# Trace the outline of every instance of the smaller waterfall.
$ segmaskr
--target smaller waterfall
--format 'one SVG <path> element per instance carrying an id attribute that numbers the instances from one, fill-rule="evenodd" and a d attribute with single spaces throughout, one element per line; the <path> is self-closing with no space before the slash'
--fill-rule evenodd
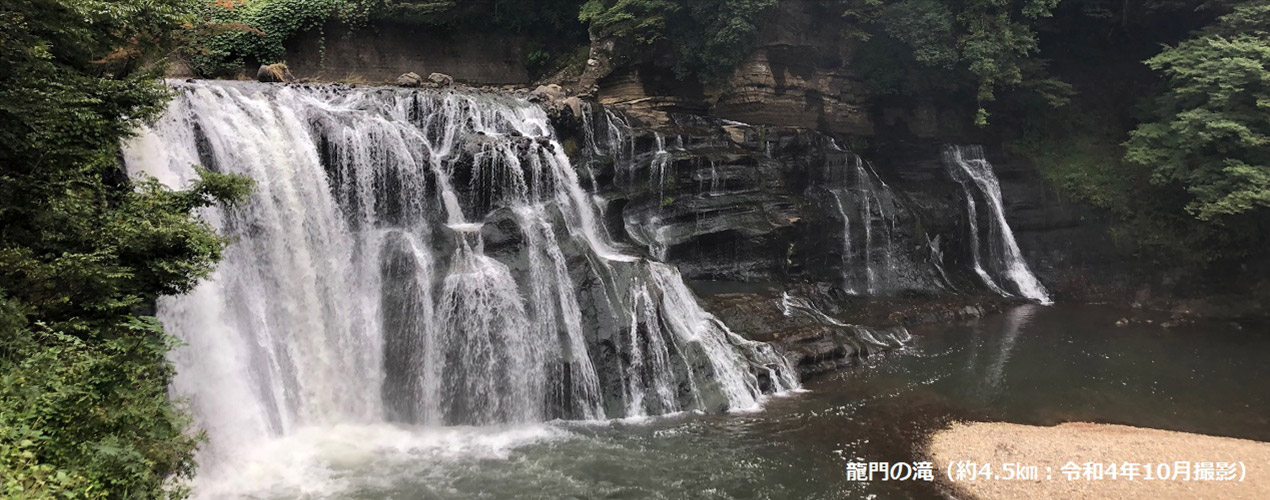
<path id="1" fill-rule="evenodd" d="M 964 189 L 970 230 L 971 253 L 974 271 L 990 289 L 1004 296 L 1016 294 L 1043 303 L 1051 303 L 1048 292 L 1031 271 L 1024 260 L 1005 216 L 1000 185 L 980 146 L 946 146 L 943 151 L 943 160 L 951 175 Z M 986 206 L 989 225 L 986 241 L 981 241 L 977 196 L 982 198 Z M 987 243 L 987 259 L 984 258 L 984 243 Z M 1008 292 L 1006 286 L 1012 287 Z"/>
<path id="2" fill-rule="evenodd" d="M 828 205 L 843 222 L 841 264 L 844 290 L 853 295 L 883 295 L 907 289 L 937 289 L 942 286 L 937 273 L 926 263 L 910 262 L 902 246 L 904 239 L 897 231 L 897 222 L 905 209 L 897 196 L 864 159 L 830 141 L 820 187 L 829 193 Z"/>

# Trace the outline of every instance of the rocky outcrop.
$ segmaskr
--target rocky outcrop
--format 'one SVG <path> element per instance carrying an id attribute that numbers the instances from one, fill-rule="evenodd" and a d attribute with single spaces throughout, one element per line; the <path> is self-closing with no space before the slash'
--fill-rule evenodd
<path id="1" fill-rule="evenodd" d="M 1111 243 L 1102 214 L 1060 198 L 1030 164 L 1007 156 L 956 119 L 968 115 L 920 97 L 898 100 L 871 95 L 857 67 L 854 41 L 843 34 L 841 22 L 818 2 L 786 0 L 771 12 L 753 50 L 726 81 L 710 86 L 679 80 L 666 65 L 666 46 L 634 46 L 619 40 L 593 39 L 584 68 L 530 87 L 524 65 L 523 43 L 505 35 L 436 35 L 386 26 L 362 34 L 340 35 L 328 29 L 325 58 L 314 59 L 316 39 L 303 40 L 289 60 L 298 75 L 341 78 L 350 73 L 369 80 L 390 81 L 403 71 L 414 71 L 409 87 L 424 73 L 445 72 L 461 83 L 521 85 L 515 95 L 541 104 L 555 120 L 566 153 L 575 158 L 582 183 L 595 193 L 613 236 L 681 269 L 685 276 L 696 281 L 778 285 L 777 290 L 810 284 L 825 290 L 822 312 L 842 324 L 897 325 L 918 318 L 948 318 L 947 312 L 914 305 L 973 297 L 952 312 L 994 295 L 975 272 L 971 224 L 987 222 L 966 209 L 966 191 L 951 176 L 939 153 L 945 143 L 984 143 L 1003 191 L 1004 211 L 1023 254 L 1044 283 L 1064 297 L 1094 281 L 1119 281 L 1125 274 L 1122 256 Z M 787 344 L 810 366 L 831 367 L 855 355 L 842 347 L 861 332 L 819 320 L 805 324 L 771 315 L 782 294 L 739 295 L 767 309 L 722 316 L 731 323 L 766 317 L 785 332 L 802 332 Z M 866 296 L 899 317 L 848 307 Z M 738 328 L 750 336 L 765 336 L 760 328 Z M 421 86 L 447 85 L 445 78 Z"/>
<path id="2" fill-rule="evenodd" d="M 768 19 L 756 47 L 740 65 L 729 80 L 721 84 L 714 99 L 712 114 L 719 117 L 752 123 L 800 127 L 849 134 L 872 134 L 873 126 L 869 111 L 869 95 L 858 75 L 853 73 L 852 60 L 854 43 L 844 37 L 841 23 L 827 22 L 835 16 L 818 2 L 786 1 L 780 3 Z"/>
<path id="3" fill-rule="evenodd" d="M 1024 256 L 1038 276 L 1062 299 L 1097 300 L 1101 290 L 1128 290 L 1142 286 L 1144 276 L 1157 273 L 1133 262 L 1112 238 L 1112 217 L 1104 212 L 1062 196 L 1026 159 L 1002 154 L 993 162 L 1001 183 L 1007 216 Z"/>
<path id="4" fill-rule="evenodd" d="M 606 39 L 593 41 L 587 66 L 578 77 L 556 78 L 558 82 L 583 90 L 593 90 L 600 103 L 619 106 L 628 112 L 653 121 L 663 120 L 671 113 L 705 114 L 748 123 L 813 129 L 846 134 L 872 134 L 873 126 L 869 108 L 870 96 L 851 64 L 854 43 L 844 37 L 840 25 L 825 21 L 829 13 L 818 2 L 784 1 L 773 10 L 754 49 L 729 78 L 708 87 L 693 80 L 682 80 L 667 68 L 665 54 L 671 49 L 657 45 L 636 47 L 622 40 Z"/>
<path id="5" fill-rule="evenodd" d="M 968 231 L 961 188 L 940 164 L 937 144 L 925 148 L 930 154 L 921 160 L 875 164 L 847 149 L 831 136 L 801 128 L 748 125 L 691 115 L 670 115 L 666 122 L 643 124 L 639 118 L 607 111 L 595 111 L 574 123 L 561 123 L 557 129 L 573 137 L 581 159 L 594 175 L 595 188 L 605 199 L 607 216 L 633 244 L 643 247 L 651 256 L 676 264 L 690 279 L 750 282 L 827 282 L 853 294 L 878 296 L 933 295 L 956 291 L 973 292 L 983 290 L 970 269 Z"/>
<path id="6" fill-rule="evenodd" d="M 829 284 L 752 284 L 729 282 L 697 282 L 692 285 L 702 299 L 702 304 L 737 332 L 749 338 L 779 346 L 802 377 L 807 378 L 853 365 L 870 356 L 905 345 L 911 340 L 906 327 L 928 323 L 975 320 L 991 311 L 999 311 L 1008 305 L 1007 301 L 959 296 L 951 296 L 938 299 L 892 299 L 878 300 L 846 296 Z"/>

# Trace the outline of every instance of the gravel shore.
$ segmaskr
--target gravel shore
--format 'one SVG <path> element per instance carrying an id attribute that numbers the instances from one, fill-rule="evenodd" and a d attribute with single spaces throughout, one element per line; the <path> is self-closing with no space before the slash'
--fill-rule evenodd
<path id="1" fill-rule="evenodd" d="M 1068 423 L 1052 427 L 1029 426 L 1005 423 L 958 423 L 933 435 L 927 451 L 942 481 L 951 486 L 958 496 L 987 500 L 1000 499 L 1080 498 L 1085 499 L 1167 499 L 1180 498 L 1261 499 L 1270 498 L 1270 443 L 1117 425 L 1082 423 Z M 1221 462 L 1236 463 L 1233 480 L 1195 480 L 1210 470 L 1221 471 Z M 1018 464 L 1013 468 L 1036 466 L 1037 479 L 1004 479 L 1011 472 L 1002 464 Z M 1149 465 L 1156 471 L 1168 474 L 1171 479 L 1147 479 L 1142 469 Z M 1070 462 L 1076 464 L 1079 474 L 1075 480 L 1069 479 L 1063 468 Z M 975 480 L 968 480 L 966 462 L 975 462 Z M 1097 471 L 1084 465 L 1089 462 L 1103 464 Z M 1179 471 L 1188 468 L 1190 481 L 1181 479 L 1189 476 Z M 1131 481 L 1124 472 L 1139 474 Z M 950 479 L 950 471 L 954 478 L 961 472 L 961 480 Z M 992 464 L 985 474 L 983 464 Z"/>

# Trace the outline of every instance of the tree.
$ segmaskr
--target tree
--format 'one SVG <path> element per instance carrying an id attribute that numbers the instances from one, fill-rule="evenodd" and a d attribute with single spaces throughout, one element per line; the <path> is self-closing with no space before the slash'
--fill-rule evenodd
<path id="1" fill-rule="evenodd" d="M 195 437 L 185 433 L 186 418 L 167 397 L 171 369 L 164 356 L 171 342 L 153 318 L 142 314 L 159 295 L 188 291 L 218 260 L 225 241 L 192 214 L 199 207 L 240 197 L 250 185 L 245 179 L 209 173 L 187 191 L 171 191 L 152 181 L 133 183 L 121 172 L 120 143 L 162 110 L 170 91 L 159 81 L 159 69 L 143 62 L 155 59 L 186 20 L 183 0 L 9 0 L 0 5 L 0 144 L 0 214 L 0 496 L 7 498 L 153 498 L 166 496 L 165 481 L 192 473 Z"/>
<path id="2" fill-rule="evenodd" d="M 666 0 L 588 0 L 581 8 L 579 18 L 590 25 L 591 30 L 601 36 L 629 38 L 644 46 L 664 41 L 673 48 L 674 63 L 672 69 L 680 80 L 694 79 L 704 83 L 715 83 L 729 76 L 731 72 L 748 54 L 758 36 L 764 14 L 777 4 L 777 0 L 712 0 L 693 2 L 678 2 Z"/>
<path id="3" fill-rule="evenodd" d="M 1139 125 L 1126 144 L 1128 161 L 1153 168 L 1153 181 L 1158 184 L 1180 184 L 1195 198 L 1187 206 L 1188 211 L 1201 220 L 1217 220 L 1262 211 L 1270 206 L 1270 2 L 1256 1 L 1237 5 L 1233 12 L 1220 18 L 1214 26 L 1146 61 L 1151 68 L 1164 74 L 1169 87 L 1156 101 L 1152 119 Z"/>

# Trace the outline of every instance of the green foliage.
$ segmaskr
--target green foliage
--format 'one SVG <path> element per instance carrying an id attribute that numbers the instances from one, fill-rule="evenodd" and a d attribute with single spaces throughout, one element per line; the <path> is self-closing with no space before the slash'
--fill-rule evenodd
<path id="1" fill-rule="evenodd" d="M 646 44 L 654 42 L 666 36 L 667 18 L 678 13 L 681 7 L 677 3 L 666 0 L 589 0 L 580 7 L 579 20 L 588 23 L 593 31 L 602 35 L 633 39 Z"/>
<path id="2" fill-rule="evenodd" d="M 0 495 L 9 498 L 151 498 L 182 494 L 180 490 L 165 492 L 164 485 L 169 477 L 189 477 L 195 468 L 191 453 L 199 438 L 182 433 L 188 420 L 169 402 L 165 382 L 171 378 L 171 367 L 163 357 L 170 346 L 154 318 L 128 318 L 113 327 L 96 331 L 93 338 L 85 339 L 36 327 L 35 332 L 23 332 L 25 342 L 5 344 L 0 359 L 0 443 L 0 461 L 4 466 Z"/>
<path id="3" fill-rule="evenodd" d="M 584 44 L 588 41 L 585 25 L 578 20 L 580 9 L 585 0 L 539 0 L 531 2 L 520 0 L 492 0 L 492 13 L 487 16 L 478 15 L 475 21 L 479 22 L 487 18 L 493 28 L 502 31 L 525 34 L 534 36 L 544 43 L 561 42 L 567 46 Z"/>
<path id="4" fill-rule="evenodd" d="M 735 68 L 748 54 L 758 36 L 765 13 L 777 4 L 777 0 L 726 0 L 719 2 L 688 2 L 689 17 L 684 22 L 672 24 L 672 35 L 678 48 L 678 58 L 674 69 L 681 79 L 694 74 L 704 82 L 716 82 L 728 77 Z"/>
<path id="5" fill-rule="evenodd" d="M 878 22 L 888 35 L 902 42 L 911 48 L 915 60 L 925 65 L 942 68 L 952 68 L 958 61 L 955 15 L 947 3 L 934 0 L 910 0 L 885 4 L 877 18 Z"/>
<path id="6" fill-rule="evenodd" d="M 440 26 L 457 21 L 468 14 L 468 10 L 463 7 L 467 3 L 459 0 L 383 0 L 381 4 L 374 10 L 373 17 L 377 20 L 400 22 L 410 24 L 430 26 Z"/>
<path id="7" fill-rule="evenodd" d="M 1179 208 L 1176 193 L 1161 190 L 1151 185 L 1149 169 L 1122 161 L 1124 132 L 1104 110 L 1090 109 L 1087 104 L 1080 103 L 1053 113 L 1038 113 L 1016 124 L 1016 135 L 1005 145 L 1010 154 L 1029 158 L 1048 182 L 1064 195 L 1107 211 L 1114 220 L 1110 231 L 1118 248 L 1149 261 L 1174 266 L 1201 266 L 1218 255 L 1214 252 L 1196 251 L 1213 242 L 1207 230 L 1185 217 Z"/>
<path id="8" fill-rule="evenodd" d="M 1067 104 L 1072 90 L 1070 85 L 1045 75 L 1044 64 L 1035 58 L 1039 50 L 1036 28 L 1040 20 L 1050 17 L 1059 0 L 969 0 L 958 2 L 946 2 L 935 0 L 833 0 L 826 3 L 841 10 L 843 16 L 856 22 L 846 36 L 864 41 L 861 57 L 869 68 L 865 73 L 875 91 L 884 94 L 920 93 L 947 87 L 958 80 L 969 80 L 977 106 L 974 122 L 986 127 L 989 115 L 986 104 L 997 99 L 1000 89 L 1018 88 L 1040 93 L 1050 105 L 1059 106 Z"/>
<path id="9" fill-rule="evenodd" d="M 1248 54 L 1265 54 L 1255 49 L 1243 51 L 1235 40 L 1265 35 L 1264 1 L 1239 3 L 1231 15 L 1147 62 L 1166 77 L 1159 95 L 1144 100 L 1149 106 L 1148 121 L 1140 122 L 1128 111 L 1136 96 L 1152 85 L 1151 73 L 1123 67 L 1133 57 L 1119 54 L 1091 55 L 1104 61 L 1097 69 L 1081 68 L 1084 90 L 1068 107 L 1044 113 L 1034 94 L 1030 103 L 1014 96 L 1008 102 L 1010 113 L 1001 116 L 1011 153 L 1031 159 L 1048 181 L 1064 194 L 1107 210 L 1111 216 L 1112 234 L 1118 246 L 1158 264 L 1178 268 L 1205 269 L 1243 262 L 1264 252 L 1270 220 L 1262 205 L 1220 212 L 1240 205 L 1222 202 L 1255 200 L 1266 192 L 1263 184 L 1244 176 L 1250 172 L 1227 168 L 1235 161 L 1251 166 L 1256 158 L 1266 158 L 1266 149 L 1257 149 L 1255 135 L 1229 132 L 1244 126 L 1249 132 L 1266 133 L 1266 112 L 1256 106 L 1257 95 L 1265 95 L 1267 59 L 1249 59 Z M 1118 10 L 1109 17 L 1116 23 L 1150 23 L 1148 19 Z M 1122 50 L 1112 44 L 1099 50 Z M 1110 71 L 1093 77 L 1088 72 Z M 1102 4 L 1093 0 L 1085 6 Z M 1231 190 L 1221 194 L 1215 188 Z M 1169 36 L 1158 32 L 1149 36 Z"/>
<path id="10" fill-rule="evenodd" d="M 16 0 L 0 4 L 0 200 L 0 365 L 0 498 L 158 498 L 182 492 L 164 490 L 165 481 L 191 474 L 194 439 L 182 433 L 186 422 L 166 396 L 171 370 L 164 358 L 169 342 L 154 319 L 136 315 L 161 294 L 183 292 L 211 270 L 225 242 L 191 214 L 200 207 L 242 195 L 250 183 L 238 178 L 208 173 L 188 191 L 170 191 L 151 181 L 131 184 L 119 166 L 120 143 L 161 111 L 170 91 L 158 80 L 159 68 L 144 67 L 142 61 L 158 59 L 174 32 L 190 20 L 184 0 Z"/>
<path id="11" fill-rule="evenodd" d="M 199 3 L 197 25 L 202 30 L 194 36 L 187 49 L 192 66 L 200 74 L 215 76 L 229 74 L 248 63 L 269 64 L 281 61 L 285 53 L 284 43 L 301 32 L 324 27 L 328 22 L 339 21 L 352 26 L 361 26 L 367 21 L 374 6 L 379 3 L 374 0 L 195 0 Z"/>
<path id="12" fill-rule="evenodd" d="M 639 44 L 648 45 L 664 41 L 673 47 L 674 60 L 673 69 L 680 79 L 694 78 L 705 83 L 714 83 L 726 78 L 748 53 L 758 35 L 764 15 L 777 4 L 777 0 L 710 0 L 694 2 L 674 2 L 667 0 L 588 0 L 581 8 L 579 18 L 590 25 L 592 31 L 602 36 L 630 39 Z"/>
<path id="13" fill-rule="evenodd" d="M 1168 88 L 1157 100 L 1153 119 L 1140 125 L 1132 133 L 1125 158 L 1132 163 L 1153 167 L 1155 183 L 1182 185 L 1194 198 L 1186 208 L 1200 220 L 1216 220 L 1231 216 L 1265 211 L 1270 205 L 1270 3 L 1259 1 L 1239 5 L 1234 12 L 1221 18 L 1214 27 L 1148 60 L 1146 65 L 1163 73 L 1168 82 Z"/>
<path id="14" fill-rule="evenodd" d="M 995 100 L 995 91 L 998 87 L 1019 85 L 1023 82 L 1025 61 L 1038 50 L 1037 40 L 1033 29 L 1028 21 L 1047 16 L 1059 0 L 1025 0 L 1016 10 L 995 0 L 975 0 L 966 3 L 965 9 L 957 16 L 966 30 L 959 41 L 962 57 L 967 61 L 969 69 L 978 79 L 977 98 L 980 103 Z M 987 113 L 981 103 L 975 123 L 982 126 L 987 125 Z"/>
<path id="15" fill-rule="evenodd" d="M 466 2 L 454 0 L 189 0 L 196 2 L 198 15 L 192 26 L 189 42 L 184 50 L 195 71 L 206 76 L 230 76 L 248 64 L 268 64 L 281 61 L 285 53 L 285 43 L 300 33 L 315 30 L 323 31 L 321 39 L 325 44 L 325 27 L 333 22 L 355 31 L 372 23 L 415 26 L 441 31 L 457 28 L 528 35 L 552 50 L 532 61 L 542 67 L 586 40 L 585 28 L 578 20 L 578 10 L 583 0 L 545 0 L 533 2 L 514 0 L 492 0 L 485 2 Z"/>

